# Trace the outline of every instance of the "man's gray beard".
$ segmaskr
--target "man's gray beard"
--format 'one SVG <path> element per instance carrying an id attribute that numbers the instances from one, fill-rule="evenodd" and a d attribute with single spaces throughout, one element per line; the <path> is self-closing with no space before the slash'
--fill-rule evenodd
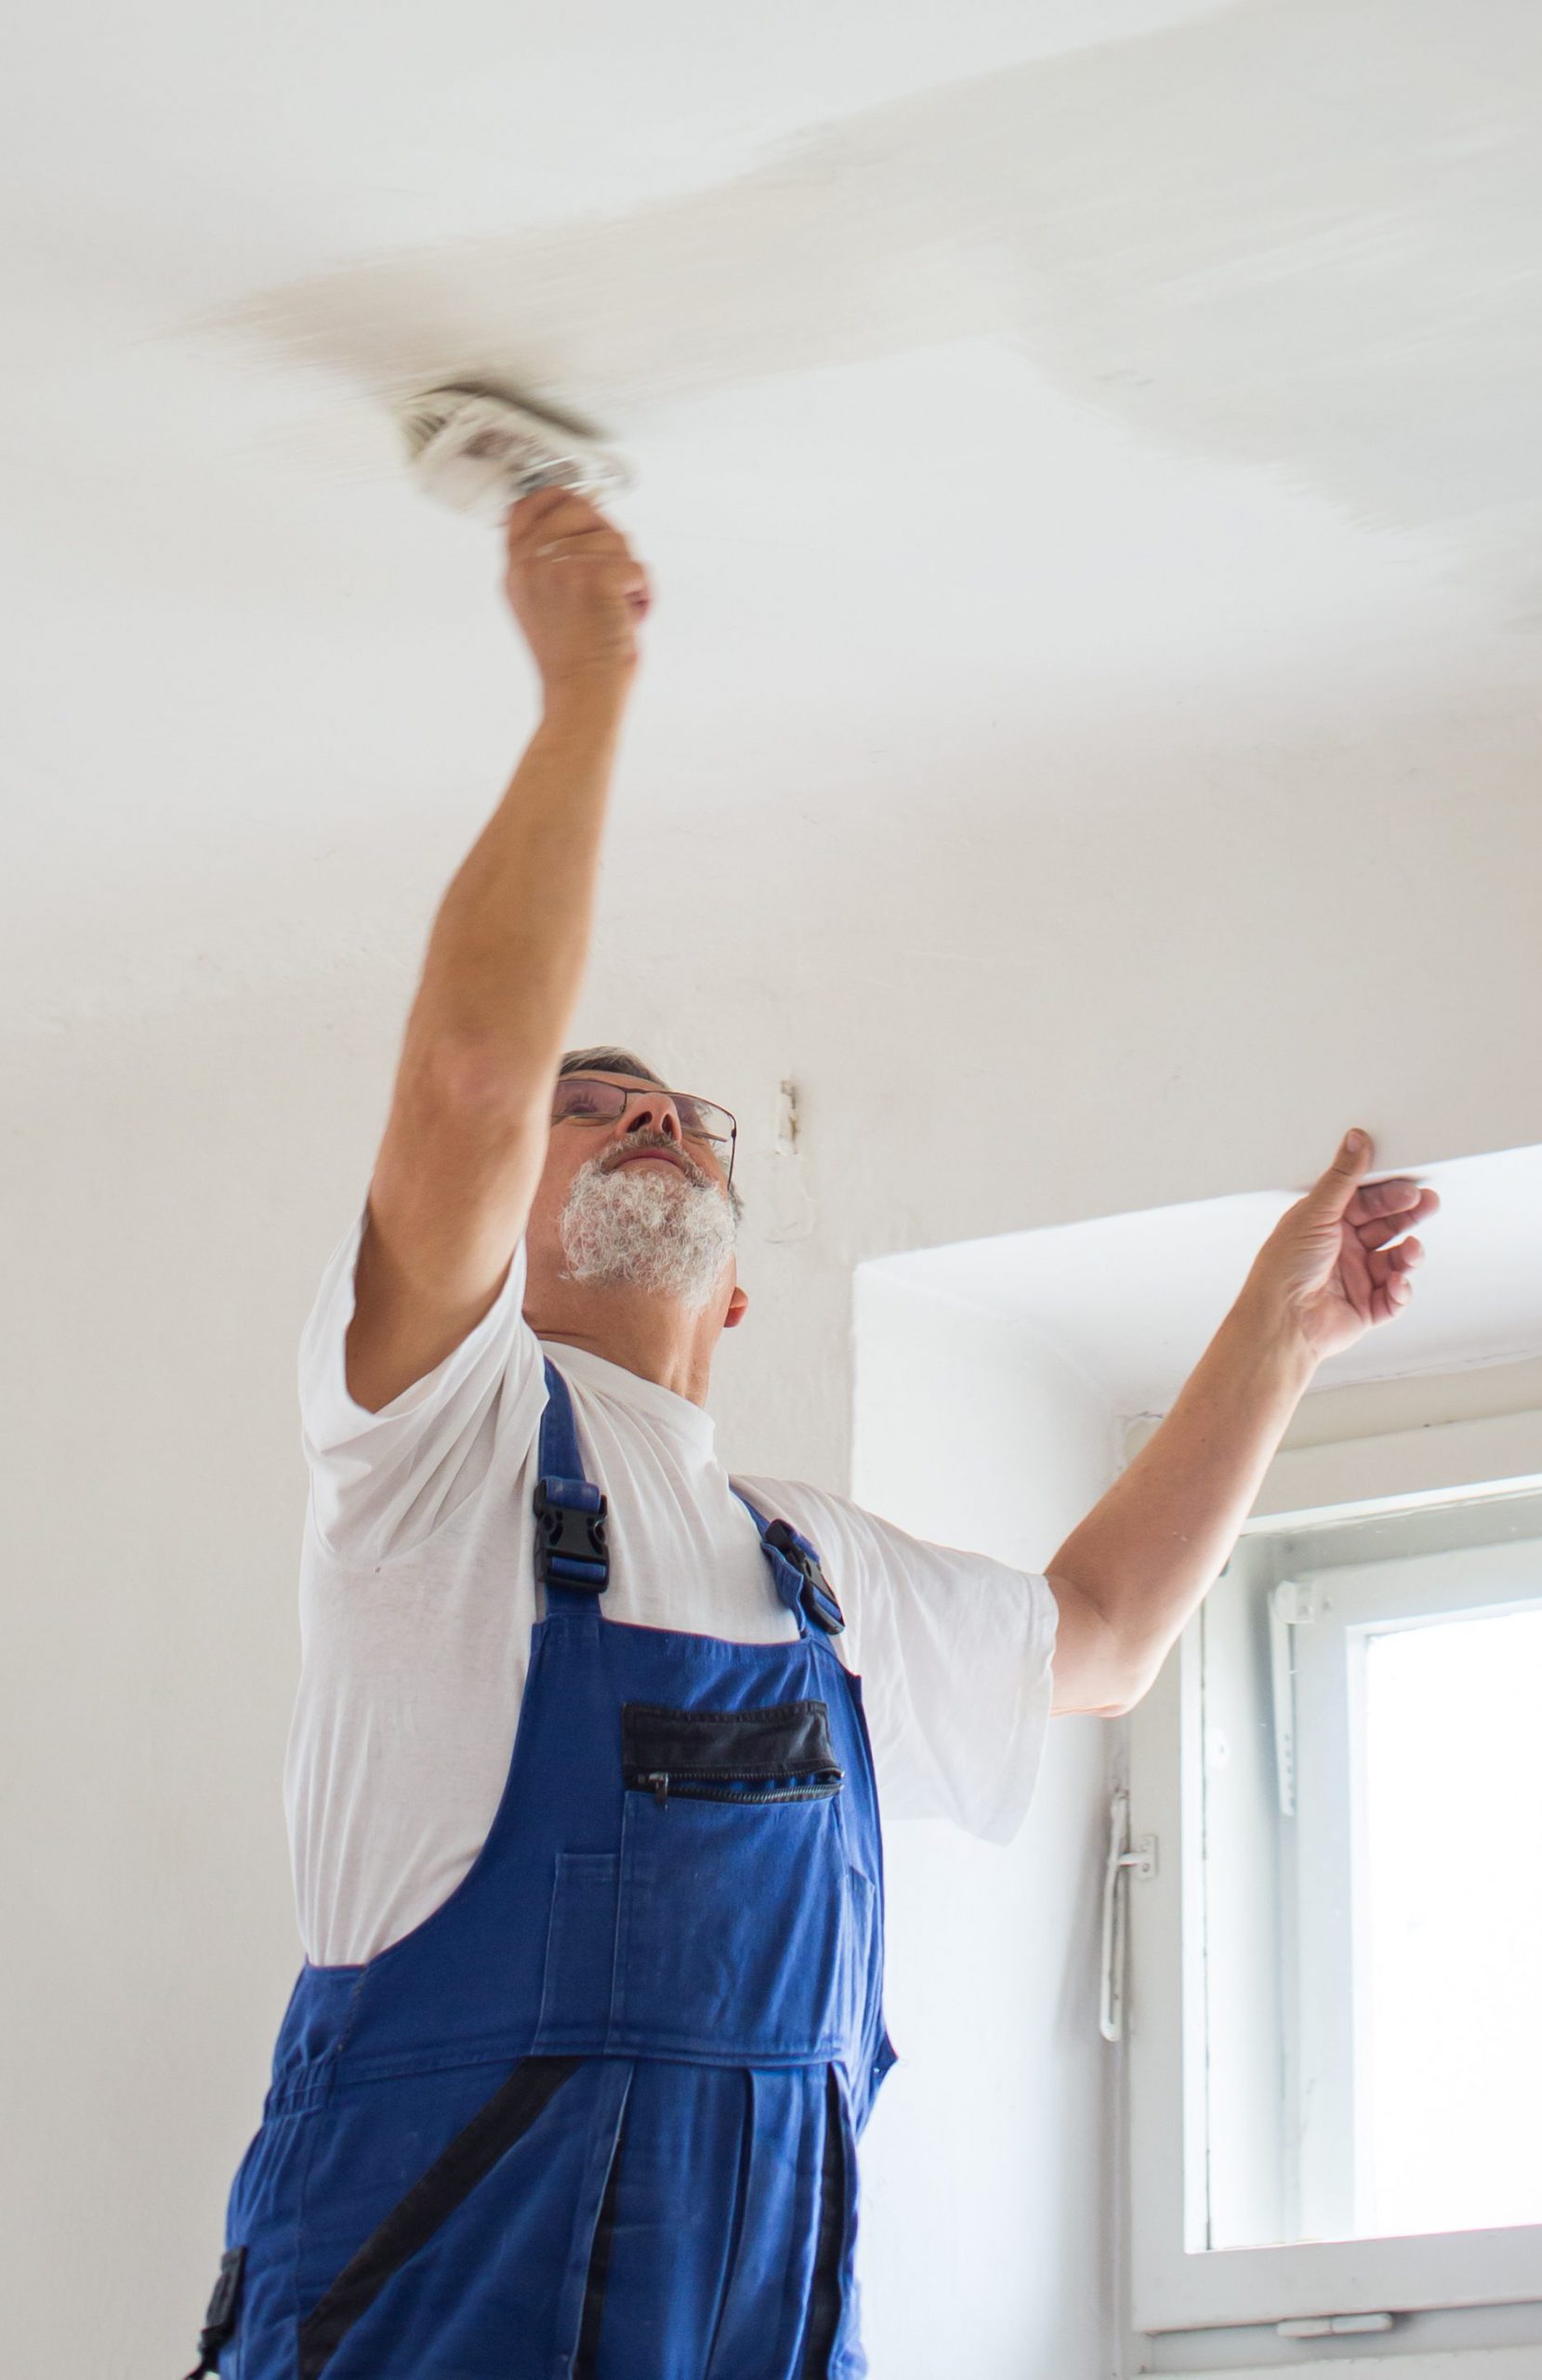
<path id="1" fill-rule="evenodd" d="M 709 1180 L 695 1181 L 677 1168 L 668 1176 L 659 1168 L 631 1161 L 607 1170 L 598 1157 L 587 1161 L 574 1177 L 558 1225 L 571 1279 L 583 1282 L 624 1282 L 680 1302 L 691 1312 L 706 1305 L 734 1247 L 734 1223 L 726 1197 Z"/>

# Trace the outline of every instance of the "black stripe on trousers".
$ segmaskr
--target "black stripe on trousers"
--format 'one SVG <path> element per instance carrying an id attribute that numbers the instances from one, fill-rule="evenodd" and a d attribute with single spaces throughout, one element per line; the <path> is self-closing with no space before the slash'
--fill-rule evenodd
<path id="1" fill-rule="evenodd" d="M 593 2239 L 582 2312 L 579 2339 L 573 2366 L 572 2380 L 595 2380 L 600 2334 L 615 2228 L 617 2195 L 625 2134 L 625 2114 L 614 2146 Z"/>
<path id="2" fill-rule="evenodd" d="M 528 2057 L 520 2061 L 498 2089 L 395 2205 L 343 2268 L 299 2327 L 299 2380 L 316 2380 L 349 2328 L 362 2316 L 394 2273 L 415 2254 L 532 2124 L 582 2061 L 576 2057 Z"/>
<path id="3" fill-rule="evenodd" d="M 826 2070 L 825 2127 L 822 2157 L 819 2217 L 800 2380 L 826 2380 L 842 2312 L 842 2266 L 848 2199 L 844 2124 L 837 2075 L 833 2068 Z"/>

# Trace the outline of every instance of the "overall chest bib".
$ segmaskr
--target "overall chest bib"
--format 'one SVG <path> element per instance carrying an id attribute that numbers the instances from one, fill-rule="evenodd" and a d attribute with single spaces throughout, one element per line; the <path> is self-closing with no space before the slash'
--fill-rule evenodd
<path id="1" fill-rule="evenodd" d="M 863 2372 L 851 2274 L 856 2207 L 855 2143 L 892 2055 L 881 2019 L 882 1876 L 877 1805 L 860 1687 L 832 1649 L 841 1615 L 807 1540 L 748 1509 L 797 1638 L 749 1645 L 607 1620 L 606 1500 L 585 1477 L 566 1383 L 549 1362 L 536 1505 L 547 1616 L 536 1624 L 508 1777 L 490 1831 L 469 1871 L 427 1921 L 362 1965 L 303 1968 L 283 2017 L 262 2121 L 231 2185 L 219 2282 L 205 2319 L 199 2369 L 233 2380 L 853 2380 Z"/>

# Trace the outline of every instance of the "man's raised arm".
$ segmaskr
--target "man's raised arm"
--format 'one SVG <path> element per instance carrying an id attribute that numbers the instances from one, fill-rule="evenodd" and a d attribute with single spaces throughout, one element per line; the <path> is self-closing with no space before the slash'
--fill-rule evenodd
<path id="1" fill-rule="evenodd" d="M 649 579 L 619 532 L 582 497 L 547 489 L 522 500 L 508 518 L 507 593 L 542 678 L 543 717 L 501 802 L 445 893 L 430 934 L 421 981 L 408 1021 L 387 1126 L 372 1179 L 347 1346 L 347 1387 L 357 1403 L 376 1411 L 441 1362 L 493 1306 L 524 1227 L 545 1158 L 552 1089 L 587 954 L 602 826 L 622 718 L 638 662 L 637 625 L 650 604 Z"/>
<path id="2" fill-rule="evenodd" d="M 1351 1131 L 1325 1173 L 1286 1212 L 1258 1254 L 1241 1293 L 1159 1429 L 1054 1556 L 1048 1575 L 1061 1611 L 1054 1664 L 1056 1711 L 1117 1716 L 1144 1695 L 1183 1627 L 1228 1559 L 1285 1430 L 1319 1364 L 1404 1310 L 1424 1250 L 1409 1227 L 1439 1210 L 1439 1195 L 1406 1176 L 1365 1182 L 1375 1148 L 1367 1133 Z"/>

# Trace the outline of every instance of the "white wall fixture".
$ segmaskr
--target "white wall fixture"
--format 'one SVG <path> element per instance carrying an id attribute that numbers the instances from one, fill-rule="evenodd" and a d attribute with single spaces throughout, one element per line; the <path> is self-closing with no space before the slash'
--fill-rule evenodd
<path id="1" fill-rule="evenodd" d="M 1149 1882 L 1155 1872 L 1156 1838 L 1147 1835 L 1132 1845 L 1129 1835 L 1129 1795 L 1123 1785 L 1115 1790 L 1110 1805 L 1109 1841 L 1104 1869 L 1100 1966 L 1099 2026 L 1102 2039 L 1112 2043 L 1123 2040 L 1127 1932 L 1127 1895 L 1131 1876 Z"/>

